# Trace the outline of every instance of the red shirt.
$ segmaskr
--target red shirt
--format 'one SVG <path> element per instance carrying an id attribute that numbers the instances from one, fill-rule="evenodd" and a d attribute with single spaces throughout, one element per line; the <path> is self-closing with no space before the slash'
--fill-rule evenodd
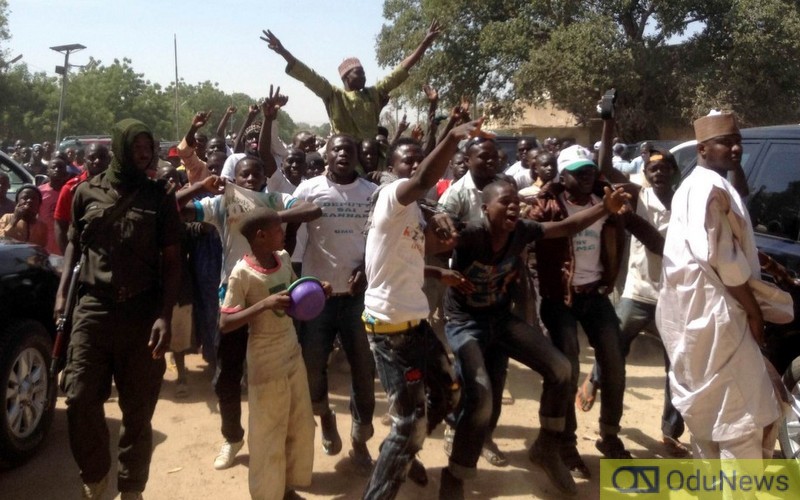
<path id="1" fill-rule="evenodd" d="M 72 216 L 71 211 L 74 194 L 78 184 L 88 179 L 88 171 L 83 171 L 80 175 L 73 177 L 65 183 L 61 190 L 57 201 L 53 218 L 57 221 L 71 222 Z"/>

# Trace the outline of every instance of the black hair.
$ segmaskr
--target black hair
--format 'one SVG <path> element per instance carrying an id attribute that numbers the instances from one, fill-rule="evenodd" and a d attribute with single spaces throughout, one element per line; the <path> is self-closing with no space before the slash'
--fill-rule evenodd
<path id="1" fill-rule="evenodd" d="M 399 137 L 395 142 L 391 144 L 389 149 L 387 153 L 387 161 L 390 166 L 392 163 L 393 156 L 397 150 L 401 147 L 409 145 L 415 145 L 421 147 L 421 144 L 416 140 L 410 137 Z"/>
<path id="2" fill-rule="evenodd" d="M 384 137 L 388 137 L 389 135 L 388 129 L 386 127 L 382 126 L 379 125 L 377 128 L 378 132 L 378 135 L 383 135 Z"/>
<path id="3" fill-rule="evenodd" d="M 241 164 L 246 160 L 255 162 L 261 166 L 262 174 L 265 170 L 265 166 L 263 162 L 259 157 L 252 155 L 247 154 L 236 162 L 234 169 L 234 176 L 238 172 Z"/>
<path id="4" fill-rule="evenodd" d="M 481 136 L 475 136 L 468 140 L 463 150 L 466 154 L 473 146 L 479 145 L 485 142 L 492 142 L 497 148 L 497 143 L 493 138 L 489 138 Z"/>
<path id="5" fill-rule="evenodd" d="M 324 166 L 324 158 L 317 152 L 311 152 L 306 155 L 306 163 L 310 165 L 313 162 L 319 162 L 323 164 Z"/>
<path id="6" fill-rule="evenodd" d="M 245 215 L 242 219 L 240 229 L 240 233 L 251 243 L 258 231 L 263 229 L 272 224 L 280 224 L 281 220 L 280 215 L 273 209 L 266 207 L 257 207 Z"/>
<path id="7" fill-rule="evenodd" d="M 482 193 L 482 203 L 487 204 L 496 197 L 499 190 L 508 186 L 513 187 L 515 191 L 517 191 L 517 187 L 512 177 L 505 177 L 499 178 L 493 181 L 483 188 Z"/>
<path id="8" fill-rule="evenodd" d="M 15 198 L 15 202 L 19 202 L 19 199 L 22 192 L 26 190 L 30 190 L 34 191 L 40 203 L 42 202 L 42 194 L 39 189 L 35 185 L 31 184 L 24 184 L 16 191 Z"/>

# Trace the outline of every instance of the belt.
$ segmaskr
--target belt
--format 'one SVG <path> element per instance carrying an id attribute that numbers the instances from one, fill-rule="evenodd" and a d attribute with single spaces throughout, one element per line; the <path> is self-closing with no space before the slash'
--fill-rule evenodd
<path id="1" fill-rule="evenodd" d="M 137 287 L 132 289 L 123 286 L 115 289 L 104 288 L 100 287 L 85 287 L 85 293 L 101 299 L 103 299 L 118 303 L 122 303 L 145 293 L 153 292 L 157 289 L 151 285 L 144 288 Z"/>
<path id="2" fill-rule="evenodd" d="M 602 286 L 601 281 L 596 281 L 591 283 L 580 285 L 575 285 L 571 286 L 573 294 L 589 295 L 594 294 L 603 294 L 606 288 L 605 286 Z"/>
<path id="3" fill-rule="evenodd" d="M 394 334 L 404 332 L 412 329 L 418 326 L 422 320 L 420 319 L 399 323 L 391 323 L 383 322 L 364 313 L 362 316 L 362 320 L 368 333 L 377 334 Z"/>

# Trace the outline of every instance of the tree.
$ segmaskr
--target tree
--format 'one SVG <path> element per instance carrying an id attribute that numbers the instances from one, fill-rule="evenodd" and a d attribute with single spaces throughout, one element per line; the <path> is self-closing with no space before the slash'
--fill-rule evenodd
<path id="1" fill-rule="evenodd" d="M 686 124 L 714 104 L 736 110 L 749 124 L 798 119 L 797 79 L 800 75 L 798 5 L 797 0 L 672 0 L 596 0 L 581 2 L 574 0 L 489 0 L 477 3 L 464 0 L 384 0 L 384 16 L 387 20 L 378 36 L 377 57 L 381 65 L 395 65 L 411 50 L 415 32 L 420 34 L 433 17 L 445 21 L 446 30 L 400 90 L 402 100 L 418 100 L 421 83 L 430 83 L 439 89 L 445 103 L 453 104 L 462 94 L 484 103 L 483 112 L 500 118 L 514 116 L 523 104 L 537 103 L 547 99 L 584 122 L 595 116 L 596 101 L 606 88 L 615 87 L 620 91 L 621 131 L 628 140 L 658 137 L 658 125 Z M 677 37 L 682 39 L 680 44 L 668 44 Z M 700 31 L 688 35 L 688 29 Z"/>

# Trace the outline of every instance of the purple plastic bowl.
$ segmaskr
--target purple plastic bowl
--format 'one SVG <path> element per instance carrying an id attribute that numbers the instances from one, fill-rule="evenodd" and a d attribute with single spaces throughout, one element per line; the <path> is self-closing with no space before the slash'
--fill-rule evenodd
<path id="1" fill-rule="evenodd" d="M 313 277 L 303 277 L 291 284 L 288 290 L 291 299 L 291 303 L 286 313 L 293 318 L 302 321 L 308 321 L 314 319 L 322 312 L 326 300 L 324 291 L 319 280 Z"/>

